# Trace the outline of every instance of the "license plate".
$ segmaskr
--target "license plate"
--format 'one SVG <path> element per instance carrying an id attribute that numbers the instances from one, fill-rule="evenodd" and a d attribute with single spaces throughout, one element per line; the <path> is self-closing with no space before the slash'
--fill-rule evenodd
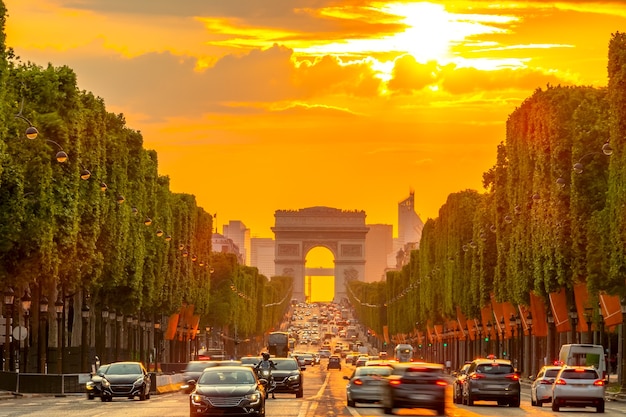
<path id="1" fill-rule="evenodd" d="M 412 399 L 419 400 L 423 401 L 432 399 L 432 396 L 427 394 L 415 394 L 411 396 Z"/>

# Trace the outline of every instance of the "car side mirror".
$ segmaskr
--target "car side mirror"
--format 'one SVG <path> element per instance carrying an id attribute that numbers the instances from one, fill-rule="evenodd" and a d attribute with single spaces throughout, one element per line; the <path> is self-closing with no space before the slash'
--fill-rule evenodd
<path id="1" fill-rule="evenodd" d="M 343 377 L 344 380 L 350 380 L 350 377 L 349 377 L 345 375 Z"/>

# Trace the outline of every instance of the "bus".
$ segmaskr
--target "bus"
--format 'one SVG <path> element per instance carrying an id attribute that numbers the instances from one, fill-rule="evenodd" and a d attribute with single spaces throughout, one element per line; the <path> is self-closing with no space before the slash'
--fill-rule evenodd
<path id="1" fill-rule="evenodd" d="M 399 362 L 409 362 L 413 361 L 413 352 L 414 350 L 412 346 L 408 344 L 398 344 L 395 348 L 394 352 L 395 356 L 395 360 Z"/>
<path id="2" fill-rule="evenodd" d="M 270 332 L 268 339 L 268 351 L 272 357 L 288 357 L 289 351 L 289 333 L 277 331 L 278 332 Z"/>

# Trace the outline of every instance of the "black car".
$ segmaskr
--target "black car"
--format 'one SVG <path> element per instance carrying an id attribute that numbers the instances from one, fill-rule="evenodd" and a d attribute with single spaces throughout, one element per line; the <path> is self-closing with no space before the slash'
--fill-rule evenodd
<path id="1" fill-rule="evenodd" d="M 462 403 L 472 406 L 475 401 L 496 401 L 498 405 L 508 405 L 512 407 L 520 407 L 520 375 L 514 368 L 509 360 L 499 359 L 477 359 L 473 361 L 468 369 L 466 378 L 463 385 L 463 390 Z"/>
<path id="2" fill-rule="evenodd" d="M 108 363 L 100 366 L 96 372 L 92 374 L 90 380 L 86 384 L 86 396 L 88 400 L 92 400 L 96 397 L 100 397 L 102 390 L 102 380 L 103 374 L 107 371 L 105 370 L 109 367 Z"/>
<path id="3" fill-rule="evenodd" d="M 384 414 L 393 414 L 395 408 L 423 408 L 435 410 L 439 416 L 445 414 L 445 395 L 447 384 L 444 373 L 444 368 L 442 364 L 420 363 L 398 363 L 392 365 L 393 369 L 384 386 L 382 400 Z"/>
<path id="4" fill-rule="evenodd" d="M 272 375 L 276 384 L 275 393 L 292 393 L 296 395 L 296 398 L 303 398 L 303 371 L 307 368 L 304 366 L 300 366 L 295 358 L 278 358 L 274 357 L 270 359 L 275 363 L 276 369 L 272 370 Z"/>
<path id="5" fill-rule="evenodd" d="M 328 370 L 332 369 L 336 369 L 341 370 L 341 359 L 338 355 L 333 355 L 329 358 L 327 368 Z"/>
<path id="6" fill-rule="evenodd" d="M 219 366 L 205 369 L 197 382 L 191 382 L 194 388 L 189 398 L 190 410 L 190 417 L 218 415 L 238 416 L 236 415 L 261 417 L 265 417 L 265 392 L 264 387 L 257 377 L 253 369 L 248 366 Z"/>
<path id="7" fill-rule="evenodd" d="M 112 397 L 126 397 L 130 399 L 137 397 L 142 401 L 150 398 L 151 379 L 143 364 L 139 362 L 116 362 L 111 364 L 103 374 L 101 383 L 102 387 L 101 401 L 112 401 Z"/>

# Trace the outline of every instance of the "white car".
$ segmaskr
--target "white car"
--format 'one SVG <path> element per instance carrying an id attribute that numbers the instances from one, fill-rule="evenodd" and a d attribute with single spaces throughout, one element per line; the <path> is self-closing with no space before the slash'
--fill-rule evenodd
<path id="1" fill-rule="evenodd" d="M 561 366 L 549 365 L 542 367 L 533 381 L 531 385 L 531 405 L 541 407 L 543 403 L 551 402 L 552 398 L 552 386 L 558 373 L 561 369 Z"/>
<path id="2" fill-rule="evenodd" d="M 584 407 L 588 406 L 595 407 L 597 413 L 604 413 L 605 409 L 605 388 L 606 382 L 599 374 L 597 370 L 593 367 L 564 366 L 559 372 L 552 387 L 552 411 L 559 411 L 561 407 Z"/>

